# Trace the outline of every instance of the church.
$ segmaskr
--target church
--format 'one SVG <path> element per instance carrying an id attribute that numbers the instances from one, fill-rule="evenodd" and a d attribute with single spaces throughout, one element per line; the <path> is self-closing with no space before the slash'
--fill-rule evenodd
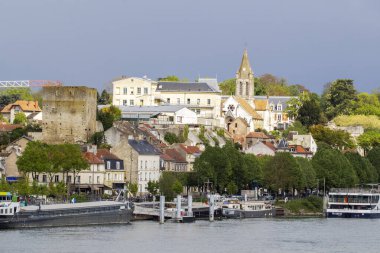
<path id="1" fill-rule="evenodd" d="M 234 140 L 234 141 L 244 145 L 246 137 L 250 132 L 261 130 L 272 131 L 278 129 L 280 130 L 285 129 L 293 122 L 293 119 L 289 118 L 286 111 L 287 103 L 292 97 L 288 96 L 255 96 L 254 72 L 253 72 L 249 61 L 247 49 L 245 49 L 240 66 L 236 74 L 236 88 L 234 96 L 224 97 L 222 99 L 222 114 L 224 117 L 224 124 L 227 131 Z"/>

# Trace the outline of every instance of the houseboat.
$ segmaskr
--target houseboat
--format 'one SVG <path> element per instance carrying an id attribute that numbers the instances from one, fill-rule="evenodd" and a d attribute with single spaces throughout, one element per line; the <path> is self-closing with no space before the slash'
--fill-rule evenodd
<path id="1" fill-rule="evenodd" d="M 223 217 L 230 218 L 255 218 L 276 217 L 276 210 L 273 205 L 269 202 L 265 201 L 240 201 L 236 199 L 231 199 L 229 200 L 225 200 L 222 204 L 222 209 Z"/>
<path id="2" fill-rule="evenodd" d="M 4 193 L 0 193 L 1 200 L 0 207 L 0 229 L 15 228 L 33 228 L 48 227 L 71 226 L 92 225 L 115 224 L 126 224 L 130 222 L 133 211 L 129 202 L 103 201 L 79 203 L 65 204 L 59 204 L 32 206 L 21 206 L 19 201 L 15 200 L 10 193 Z"/>
<path id="3" fill-rule="evenodd" d="M 331 189 L 328 195 L 327 207 L 325 211 L 326 217 L 331 218 L 380 218 L 380 209 L 379 211 L 380 203 L 379 204 L 380 196 L 380 190 L 378 185 L 367 185 L 370 187 L 362 188 L 338 189 Z"/>

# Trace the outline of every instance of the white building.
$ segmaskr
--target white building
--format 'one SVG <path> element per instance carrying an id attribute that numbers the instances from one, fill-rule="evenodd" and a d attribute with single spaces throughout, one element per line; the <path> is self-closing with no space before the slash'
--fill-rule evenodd
<path id="1" fill-rule="evenodd" d="M 42 111 L 38 104 L 38 101 L 29 101 L 19 100 L 12 104 L 9 104 L 2 109 L 1 113 L 5 119 L 6 118 L 10 123 L 13 123 L 15 116 L 19 113 L 24 113 L 28 120 L 42 120 Z"/>
<path id="2" fill-rule="evenodd" d="M 220 126 L 220 113 L 221 97 L 219 91 L 205 82 L 158 82 L 144 78 L 128 77 L 113 82 L 113 105 L 122 106 L 147 106 L 170 105 L 182 105 L 195 112 L 197 116 L 199 124 L 214 126 Z"/>
<path id="3" fill-rule="evenodd" d="M 146 141 L 132 140 L 128 140 L 128 143 L 132 148 L 135 155 L 132 154 L 132 157 L 137 158 L 134 162 L 133 160 L 134 165 L 133 167 L 138 170 L 131 173 L 137 172 L 138 178 L 137 176 L 138 191 L 139 195 L 147 194 L 148 192 L 146 189 L 149 181 L 158 181 L 160 177 L 160 154 L 153 145 L 150 144 Z"/>

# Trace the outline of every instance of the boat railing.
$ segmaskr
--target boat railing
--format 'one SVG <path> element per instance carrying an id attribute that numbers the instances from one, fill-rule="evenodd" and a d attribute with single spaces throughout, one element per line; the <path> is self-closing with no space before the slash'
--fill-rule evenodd
<path id="1" fill-rule="evenodd" d="M 380 190 L 376 188 L 371 189 L 361 188 L 333 188 L 328 192 L 333 193 L 356 193 L 369 194 L 380 193 Z"/>

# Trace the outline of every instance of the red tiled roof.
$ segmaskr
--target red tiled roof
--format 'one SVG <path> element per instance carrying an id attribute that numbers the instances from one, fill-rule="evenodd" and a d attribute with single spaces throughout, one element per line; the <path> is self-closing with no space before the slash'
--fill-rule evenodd
<path id="1" fill-rule="evenodd" d="M 189 146 L 181 144 L 179 146 L 188 154 L 200 153 L 201 152 L 199 148 L 196 146 Z"/>
<path id="2" fill-rule="evenodd" d="M 308 154 L 313 153 L 304 149 L 306 148 L 302 147 L 304 146 L 298 145 L 289 145 L 289 149 L 292 148 L 296 149 L 295 150 L 294 153 L 298 153 L 303 154 L 301 153 Z"/>
<path id="3" fill-rule="evenodd" d="M 174 149 L 166 149 L 165 152 L 165 154 L 169 155 L 171 157 L 177 162 L 181 162 L 185 163 L 187 162 L 185 158 L 181 156 L 181 154 L 177 151 Z"/>
<path id="4" fill-rule="evenodd" d="M 17 128 L 22 128 L 23 126 L 18 124 L 14 124 L 0 123 L 0 132 L 10 132 Z"/>
<path id="5" fill-rule="evenodd" d="M 120 158 L 113 154 L 107 149 L 98 149 L 97 152 L 96 156 L 100 159 L 102 160 L 106 159 L 121 160 Z"/>
<path id="6" fill-rule="evenodd" d="M 265 139 L 269 139 L 269 137 L 263 133 L 261 132 L 252 132 L 248 133 L 246 137 L 251 138 L 258 138 Z"/>
<path id="7" fill-rule="evenodd" d="M 84 158 L 91 164 L 102 164 L 105 163 L 94 154 L 91 152 L 86 152 L 84 153 L 83 154 Z"/>
<path id="8" fill-rule="evenodd" d="M 166 161 L 174 161 L 174 159 L 170 156 L 167 154 L 162 154 L 161 153 L 160 158 Z"/>
<path id="9" fill-rule="evenodd" d="M 267 146 L 274 151 L 276 151 L 276 148 L 273 143 L 264 141 L 262 141 L 263 144 Z"/>
<path id="10" fill-rule="evenodd" d="M 29 101 L 19 100 L 12 104 L 9 104 L 3 108 L 2 113 L 10 113 L 11 108 L 14 106 L 20 106 L 23 112 L 24 111 L 40 112 L 42 111 L 38 104 L 38 101 Z"/>

